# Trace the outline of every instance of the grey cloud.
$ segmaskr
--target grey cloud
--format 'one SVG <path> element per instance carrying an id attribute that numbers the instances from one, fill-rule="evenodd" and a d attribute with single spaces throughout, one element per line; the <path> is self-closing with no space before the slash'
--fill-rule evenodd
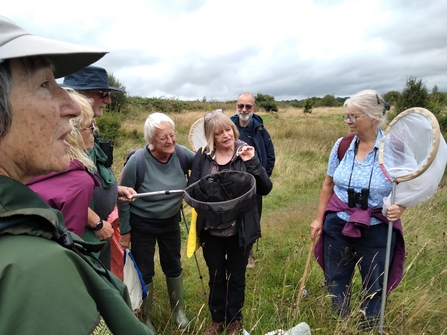
<path id="1" fill-rule="evenodd" d="M 429 90 L 436 84 L 440 91 L 447 91 L 447 45 L 447 30 L 444 22 L 447 15 L 447 1 L 410 1 L 389 1 L 383 9 L 383 15 L 391 14 L 390 19 L 365 31 L 363 41 L 379 40 L 383 43 L 383 48 L 359 51 L 356 45 L 340 36 L 333 36 L 328 32 L 327 38 L 340 40 L 339 47 L 348 52 L 340 57 L 315 57 L 308 59 L 303 59 L 296 49 L 300 42 L 295 38 L 287 39 L 277 44 L 273 41 L 269 40 L 262 44 L 249 44 L 237 50 L 229 51 L 223 49 L 219 55 L 207 56 L 199 52 L 189 52 L 177 58 L 172 58 L 170 70 L 160 78 L 156 78 L 149 73 L 139 76 L 129 75 L 132 67 L 154 66 L 166 60 L 151 53 L 135 49 L 116 49 L 99 61 L 98 65 L 104 67 L 115 75 L 126 87 L 131 95 L 176 97 L 193 100 L 206 96 L 208 100 L 233 100 L 243 91 L 273 95 L 277 100 L 329 95 L 347 96 L 367 88 L 375 89 L 383 94 L 391 90 L 402 90 L 408 77 L 415 76 L 424 80 Z M 196 11 L 203 7 L 206 1 L 187 2 L 172 0 L 158 4 L 166 11 L 179 4 L 184 7 L 172 9 L 174 16 Z M 267 60 L 262 57 L 264 48 L 273 45 L 273 52 Z M 105 33 L 92 33 L 88 41 L 101 41 Z M 334 5 L 333 1 L 319 0 L 316 5 L 326 7 Z M 77 40 L 78 36 L 74 32 L 71 36 L 72 41 Z"/>

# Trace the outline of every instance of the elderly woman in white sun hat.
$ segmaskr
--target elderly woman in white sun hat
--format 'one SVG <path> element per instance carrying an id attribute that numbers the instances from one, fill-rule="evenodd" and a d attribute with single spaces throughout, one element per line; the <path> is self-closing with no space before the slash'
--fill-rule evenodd
<path id="1" fill-rule="evenodd" d="M 125 300 L 128 296 L 125 286 L 92 256 L 91 252 L 101 248 L 101 244 L 88 244 L 66 229 L 64 220 L 60 212 L 51 208 L 35 193 L 25 185 L 34 177 L 54 171 L 61 172 L 67 169 L 70 163 L 69 151 L 70 147 L 66 139 L 71 130 L 69 120 L 80 115 L 80 108 L 63 88 L 59 86 L 55 79 L 72 73 L 103 57 L 106 52 L 95 49 L 43 38 L 32 35 L 7 18 L 0 15 L 0 225 L 0 334 L 122 334 L 153 334 L 150 330 L 135 317 Z"/>

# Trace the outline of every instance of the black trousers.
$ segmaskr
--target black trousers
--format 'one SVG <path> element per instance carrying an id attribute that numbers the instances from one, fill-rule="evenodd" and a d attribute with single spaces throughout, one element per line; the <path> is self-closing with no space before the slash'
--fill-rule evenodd
<path id="1" fill-rule="evenodd" d="M 131 233 L 131 251 L 134 257 L 136 263 L 142 275 L 146 285 L 152 283 L 155 272 L 154 266 L 155 244 L 158 243 L 159 249 L 160 264 L 163 272 L 166 277 L 177 278 L 182 274 L 182 270 L 180 258 L 181 256 L 180 251 L 181 245 L 180 228 L 175 231 L 156 233 L 149 233 L 143 229 L 133 226 Z"/>
<path id="2" fill-rule="evenodd" d="M 245 275 L 249 252 L 249 248 L 239 247 L 239 238 L 238 234 L 228 237 L 214 237 L 203 231 L 200 236 L 204 258 L 208 267 L 209 273 L 209 286 L 210 290 L 209 301 L 209 308 L 214 322 L 224 322 L 227 324 L 234 320 L 238 320 L 242 319 L 242 310 L 245 298 Z"/>

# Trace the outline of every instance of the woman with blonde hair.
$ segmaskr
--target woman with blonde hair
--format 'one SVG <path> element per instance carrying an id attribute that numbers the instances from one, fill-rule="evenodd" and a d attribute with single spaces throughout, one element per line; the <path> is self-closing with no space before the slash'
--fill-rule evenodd
<path id="1" fill-rule="evenodd" d="M 208 267 L 210 291 L 208 305 L 211 315 L 212 321 L 205 331 L 203 335 L 216 335 L 222 333 L 227 327 L 227 335 L 238 335 L 242 330 L 242 312 L 245 296 L 245 275 L 250 249 L 253 244 L 261 235 L 261 229 L 257 207 L 255 205 L 249 212 L 239 214 L 236 220 L 224 224 L 230 224 L 231 228 L 222 234 L 215 222 L 211 222 L 199 214 L 197 220 L 197 233 L 200 237 L 204 258 Z M 256 190 L 258 195 L 266 195 L 272 190 L 272 183 L 255 153 L 255 149 L 239 139 L 239 135 L 236 125 L 219 109 L 205 115 L 204 120 L 204 132 L 207 142 L 207 146 L 201 150 L 197 150 L 188 184 L 190 185 L 207 175 L 227 170 L 244 171 L 253 175 L 256 180 Z"/>
<path id="2" fill-rule="evenodd" d="M 93 147 L 94 141 L 93 132 L 96 126 L 93 120 L 94 115 L 90 100 L 73 90 L 69 88 L 67 91 L 72 98 L 81 108 L 81 115 L 69 120 L 73 130 L 68 134 L 66 141 L 70 144 L 69 154 L 70 158 L 70 165 L 67 171 L 63 172 L 53 172 L 49 174 L 37 177 L 31 180 L 28 185 L 35 192 L 52 207 L 61 211 L 65 219 L 67 229 L 79 236 L 83 235 L 87 224 L 88 210 L 95 186 L 98 182 L 93 175 L 96 170 L 96 166 L 86 152 Z"/>

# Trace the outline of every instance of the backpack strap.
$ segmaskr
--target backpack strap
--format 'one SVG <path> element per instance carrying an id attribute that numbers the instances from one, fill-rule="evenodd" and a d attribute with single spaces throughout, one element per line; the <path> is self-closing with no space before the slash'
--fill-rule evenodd
<path id="1" fill-rule="evenodd" d="M 187 164 L 186 157 L 184 150 L 182 147 L 176 144 L 175 147 L 175 149 L 181 165 L 181 167 L 185 175 L 188 176 L 188 168 Z"/>
<path id="2" fill-rule="evenodd" d="M 345 155 L 355 135 L 352 133 L 349 134 L 343 137 L 339 145 L 338 150 L 338 157 L 339 161 L 341 161 Z"/>
<path id="3" fill-rule="evenodd" d="M 139 191 L 138 190 L 141 186 L 143 182 L 145 173 L 144 158 L 144 151 L 145 147 L 135 151 L 136 157 L 136 173 L 137 179 L 136 177 L 135 191 Z M 182 169 L 185 175 L 188 175 L 188 169 L 187 165 L 186 156 L 184 152 L 182 147 L 176 145 L 175 148 L 177 155 L 179 158 Z"/>
<path id="4" fill-rule="evenodd" d="M 141 186 L 144 179 L 145 172 L 144 165 L 144 149 L 146 148 L 141 148 L 137 150 L 136 151 L 135 153 L 136 157 L 136 182 L 134 190 L 138 192 L 138 190 Z"/>

